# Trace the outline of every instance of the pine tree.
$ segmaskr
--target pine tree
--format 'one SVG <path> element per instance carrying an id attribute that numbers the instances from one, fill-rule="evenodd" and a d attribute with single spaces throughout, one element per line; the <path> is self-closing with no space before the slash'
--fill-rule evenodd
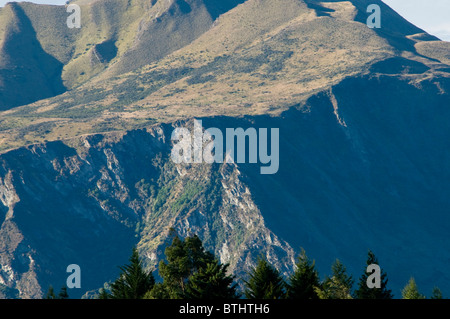
<path id="1" fill-rule="evenodd" d="M 283 299 L 285 296 L 285 283 L 283 279 L 278 270 L 268 263 L 264 258 L 260 257 L 258 260 L 257 266 L 249 273 L 249 277 L 250 277 L 248 281 L 244 281 L 246 286 L 244 293 L 247 299 Z"/>
<path id="2" fill-rule="evenodd" d="M 155 283 L 154 275 L 150 272 L 146 272 L 143 268 L 142 262 L 140 259 L 137 249 L 133 247 L 132 255 L 130 258 L 130 264 L 120 267 L 121 273 L 116 281 L 111 284 L 111 292 L 108 296 L 108 298 L 115 299 L 142 299 L 145 294 L 151 289 Z M 103 297 L 107 297 L 104 294 Z"/>
<path id="3" fill-rule="evenodd" d="M 417 285 L 414 278 L 412 277 L 409 281 L 407 285 L 403 288 L 402 293 L 402 298 L 405 299 L 425 299 L 425 296 L 421 294 L 420 293 L 418 289 Z"/>
<path id="4" fill-rule="evenodd" d="M 336 277 L 332 275 L 332 277 L 327 278 L 321 286 L 322 287 L 314 287 L 319 299 L 352 299 L 351 292 L 348 286 L 347 286 Z"/>
<path id="5" fill-rule="evenodd" d="M 63 286 L 58 294 L 58 298 L 56 299 L 68 299 L 69 297 L 67 290 L 67 287 L 65 286 Z"/>
<path id="6" fill-rule="evenodd" d="M 171 299 L 171 296 L 166 285 L 163 283 L 156 283 L 150 291 L 145 294 L 143 299 Z"/>
<path id="7" fill-rule="evenodd" d="M 381 284 L 381 288 L 369 288 L 367 284 L 367 280 L 370 274 L 366 272 L 367 268 L 366 266 L 363 273 L 359 279 L 358 288 L 355 292 L 355 297 L 359 299 L 393 299 L 392 291 L 387 288 L 388 278 L 387 280 L 387 275 L 382 269 L 380 274 Z M 373 252 L 369 250 L 367 262 L 366 261 L 367 266 L 374 264 L 378 265 L 378 261 Z"/>
<path id="8" fill-rule="evenodd" d="M 430 300 L 431 299 L 443 299 L 443 296 L 441 291 L 438 287 L 434 287 L 432 293 Z"/>
<path id="9" fill-rule="evenodd" d="M 233 282 L 234 278 L 233 276 L 228 276 L 227 273 L 228 264 L 223 265 L 216 259 L 204 268 L 199 269 L 196 273 L 191 276 L 186 286 L 186 298 L 193 299 L 234 299 L 238 298 L 236 290 L 236 286 Z"/>
<path id="10" fill-rule="evenodd" d="M 172 244 L 165 249 L 165 253 L 167 261 L 161 261 L 159 265 L 159 272 L 162 278 L 165 288 L 171 299 L 178 299 L 185 298 L 186 288 L 189 278 L 201 269 L 206 267 L 209 263 L 213 262 L 215 258 L 213 254 L 205 250 L 199 237 L 195 235 L 194 236 L 185 238 L 185 240 L 180 239 L 172 229 Z"/>
<path id="11" fill-rule="evenodd" d="M 351 291 L 354 282 L 352 276 L 347 274 L 347 269 L 339 259 L 336 259 L 335 263 L 332 265 L 332 269 L 333 277 L 335 277 L 337 281 L 347 288 Z"/>
<path id="12" fill-rule="evenodd" d="M 287 286 L 287 297 L 290 299 L 318 299 L 318 295 L 314 287 L 320 287 L 320 282 L 318 273 L 315 267 L 315 262 L 309 260 L 304 249 L 302 249 L 300 254 L 296 265 L 296 269 L 289 279 L 289 283 Z"/>
<path id="13" fill-rule="evenodd" d="M 332 266 L 332 276 L 325 279 L 321 287 L 316 287 L 315 290 L 318 295 L 320 299 L 352 299 L 352 292 L 353 280 L 352 276 L 347 274 L 346 267 L 339 261 L 341 260 L 336 259 Z"/>
<path id="14" fill-rule="evenodd" d="M 109 295 L 106 290 L 107 289 L 102 288 L 99 290 L 99 294 L 97 298 L 100 299 L 109 299 Z"/>
<path id="15" fill-rule="evenodd" d="M 55 295 L 53 286 L 50 285 L 47 293 L 44 298 L 45 299 L 56 299 L 56 295 Z"/>

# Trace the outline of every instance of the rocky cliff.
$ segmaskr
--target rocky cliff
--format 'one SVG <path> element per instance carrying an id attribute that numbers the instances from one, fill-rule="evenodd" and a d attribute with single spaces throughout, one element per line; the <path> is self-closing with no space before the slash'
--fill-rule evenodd
<path id="1" fill-rule="evenodd" d="M 253 201 L 251 192 L 236 164 L 208 166 L 204 164 L 188 166 L 174 164 L 169 158 L 171 145 L 167 135 L 170 126 L 158 126 L 152 128 L 117 134 L 87 136 L 66 142 L 51 142 L 19 149 L 3 155 L 2 159 L 1 186 L 2 216 L 0 260 L 0 281 L 7 291 L 5 297 L 40 298 L 50 284 L 63 285 L 68 275 L 65 271 L 68 264 L 79 264 L 82 272 L 82 291 L 97 289 L 117 275 L 117 266 L 126 262 L 132 246 L 137 245 L 151 270 L 162 255 L 165 242 L 170 228 L 175 228 L 182 237 L 194 233 L 203 239 L 207 248 L 216 253 L 223 262 L 231 263 L 231 269 L 241 274 L 253 264 L 260 253 L 266 256 L 286 273 L 291 270 L 294 263 L 294 251 L 289 245 L 268 229 L 260 210 Z M 72 297 L 80 296 L 81 291 L 73 291 Z"/>
<path id="2" fill-rule="evenodd" d="M 77 0 L 83 13 L 81 30 L 65 28 L 65 7 L 13 3 L 0 10 L 0 198 L 0 293 L 2 297 L 38 298 L 52 285 L 57 289 L 66 282 L 68 264 L 79 264 L 82 274 L 82 289 L 68 291 L 75 298 L 115 278 L 119 266 L 125 263 L 135 244 L 151 270 L 161 257 L 170 227 L 182 235 L 199 234 L 208 249 L 231 265 L 230 269 L 241 277 L 262 253 L 285 274 L 292 270 L 296 252 L 302 246 L 314 260 L 322 276 L 329 273 L 330 264 L 338 257 L 356 277 L 362 272 L 368 248 L 374 251 L 388 275 L 395 295 L 412 275 L 426 294 L 436 285 L 449 296 L 450 279 L 447 274 L 448 254 L 450 147 L 449 117 L 450 93 L 449 43 L 439 41 L 406 21 L 379 0 L 324 1 L 306 0 L 155 1 L 133 0 Z M 241 163 L 176 165 L 170 158 L 172 146 L 170 136 L 174 127 L 192 125 L 192 118 L 202 119 L 205 128 L 279 128 L 279 171 L 273 175 L 261 175 L 259 165 Z M 382 8 L 382 29 L 370 29 L 366 24 L 368 5 L 374 2 Z M 28 56 L 18 54 L 20 48 L 26 48 Z"/>
<path id="3" fill-rule="evenodd" d="M 414 275 L 421 286 L 430 290 L 434 284 L 446 289 L 449 278 L 445 275 L 448 241 L 447 233 L 449 198 L 449 129 L 445 119 L 450 116 L 449 101 L 450 81 L 445 77 L 435 77 L 413 84 L 405 72 L 403 76 L 382 75 L 348 79 L 277 116 L 215 117 L 202 118 L 204 127 L 229 128 L 280 128 L 280 169 L 275 175 L 260 175 L 260 166 L 253 164 L 175 164 L 170 157 L 172 142 L 170 138 L 175 126 L 191 127 L 192 121 L 182 121 L 119 133 L 97 134 L 20 148 L 1 155 L 1 187 L 2 215 L 0 260 L 2 285 L 22 297 L 40 297 L 49 284 L 57 285 L 65 282 L 67 265 L 74 263 L 82 268 L 83 291 L 98 288 L 117 274 L 117 265 L 125 263 L 133 245 L 137 245 L 150 270 L 162 256 L 169 229 L 174 227 L 180 235 L 197 234 L 204 240 L 206 247 L 231 265 L 231 270 L 242 277 L 261 253 L 286 274 L 292 270 L 297 249 L 304 247 L 317 264 L 322 274 L 328 273 L 334 258 L 340 258 L 354 274 L 360 274 L 368 248 L 374 250 L 390 275 L 390 282 L 396 295 L 408 277 Z M 386 90 L 387 85 L 391 91 L 389 98 L 377 93 Z"/>

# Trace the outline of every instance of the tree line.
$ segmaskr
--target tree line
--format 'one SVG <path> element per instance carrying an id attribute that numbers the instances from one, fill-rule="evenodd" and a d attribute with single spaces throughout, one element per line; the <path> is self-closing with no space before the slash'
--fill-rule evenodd
<path id="1" fill-rule="evenodd" d="M 286 280 L 279 271 L 262 256 L 258 258 L 256 265 L 247 274 L 247 278 L 242 280 L 242 288 L 237 285 L 237 277 L 228 273 L 229 264 L 222 264 L 211 252 L 206 251 L 200 238 L 195 235 L 182 239 L 172 230 L 171 234 L 172 242 L 165 250 L 165 259 L 160 261 L 158 270 L 162 281 L 157 283 L 153 272 L 146 271 L 137 249 L 133 248 L 128 264 L 120 267 L 120 273 L 117 279 L 106 288 L 100 289 L 97 299 L 237 299 L 241 298 L 252 299 L 394 299 L 392 292 L 388 287 L 388 280 L 386 272 L 381 269 L 380 278 L 380 288 L 369 288 L 367 284 L 368 274 L 365 268 L 356 285 L 356 289 L 352 289 L 355 283 L 353 276 L 348 273 L 346 268 L 340 260 L 336 259 L 331 268 L 331 274 L 320 281 L 319 274 L 315 266 L 315 261 L 308 258 L 303 248 L 299 254 L 294 271 Z M 426 296 L 420 293 L 414 278 L 411 278 L 402 291 L 402 299 L 426 299 Z M 63 287 L 57 296 L 51 286 L 45 298 L 50 299 L 68 299 L 67 289 Z M 379 264 L 373 252 L 368 251 L 367 265 Z M 432 292 L 430 299 L 443 299 L 440 289 L 436 287 Z"/>
<path id="2" fill-rule="evenodd" d="M 159 264 L 159 274 L 163 281 L 157 283 L 152 272 L 145 271 L 143 263 L 135 247 L 127 265 L 120 267 L 121 272 L 117 279 L 109 285 L 109 289 L 101 288 L 98 299 L 237 299 L 241 298 L 252 299 L 394 299 L 392 292 L 388 287 L 388 279 L 385 271 L 381 269 L 380 282 L 380 288 L 369 288 L 367 284 L 368 275 L 365 268 L 357 283 L 357 288 L 353 290 L 354 280 L 342 262 L 336 259 L 331 268 L 332 274 L 321 280 L 315 266 L 315 261 L 308 258 L 303 248 L 299 254 L 294 272 L 286 279 L 262 255 L 243 281 L 243 289 L 239 288 L 236 282 L 236 276 L 228 274 L 229 264 L 223 264 L 210 252 L 205 250 L 199 237 L 195 235 L 182 239 L 172 231 L 172 242 L 165 250 L 165 260 L 161 260 Z M 426 299 L 426 296 L 420 293 L 413 277 L 402 290 L 402 299 Z M 368 251 L 367 265 L 379 263 L 373 252 Z M 433 289 L 430 299 L 444 299 L 438 287 Z"/>

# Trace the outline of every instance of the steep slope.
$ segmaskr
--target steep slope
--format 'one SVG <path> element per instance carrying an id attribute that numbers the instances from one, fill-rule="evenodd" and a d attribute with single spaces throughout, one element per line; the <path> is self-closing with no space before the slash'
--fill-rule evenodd
<path id="1" fill-rule="evenodd" d="M 31 3 L 17 3 L 9 4 L 0 9 L 1 22 L 0 43 L 2 43 L 2 63 L 0 69 L 3 74 L 0 89 L 4 97 L 0 97 L 1 109 L 7 109 L 56 95 L 80 85 L 114 65 L 103 77 L 105 79 L 109 77 L 134 70 L 155 61 L 188 44 L 210 28 L 217 16 L 239 4 L 240 0 L 216 1 L 190 0 L 165 1 L 121 0 L 71 2 L 81 6 L 81 28 L 67 28 L 66 21 L 68 15 L 65 6 L 36 5 Z M 11 69 L 20 68 L 11 76 L 29 79 L 21 82 L 10 80 Z M 21 54 L 21 50 L 28 53 L 35 52 L 43 56 L 38 58 Z M 25 90 L 27 93 L 20 98 L 13 98 Z M 36 83 L 44 83 L 43 88 L 39 87 Z M 46 85 L 50 78 L 53 82 Z"/>
<path id="2" fill-rule="evenodd" d="M 258 208 L 253 202 L 248 187 L 242 182 L 239 170 L 235 165 L 212 166 L 200 165 L 189 167 L 175 166 L 169 159 L 171 127 L 159 126 L 148 130 L 131 131 L 123 135 L 97 135 L 69 141 L 70 146 L 57 142 L 25 148 L 5 154 L 2 158 L 1 187 L 2 212 L 0 234 L 0 284 L 15 292 L 20 298 L 39 298 L 50 285 L 63 285 L 67 277 L 66 268 L 69 264 L 78 264 L 82 270 L 83 290 L 71 290 L 71 297 L 80 297 L 85 291 L 96 289 L 117 275 L 117 265 L 126 262 L 132 245 L 137 244 L 149 267 L 153 268 L 162 255 L 169 229 L 173 227 L 183 236 L 192 232 L 201 235 L 206 247 L 231 264 L 231 269 L 241 275 L 255 262 L 257 256 L 263 252 L 284 274 L 293 269 L 295 251 L 267 228 Z"/>
<path id="3" fill-rule="evenodd" d="M 0 291 L 5 296 L 40 297 L 50 283 L 56 286 L 64 282 L 66 265 L 77 262 L 83 268 L 83 291 L 95 289 L 116 276 L 116 266 L 125 263 L 132 245 L 136 243 L 151 268 L 161 256 L 169 227 L 175 227 L 180 234 L 198 233 L 209 247 L 239 275 L 252 264 L 261 251 L 285 273 L 292 269 L 294 252 L 301 246 L 316 260 L 321 274 L 328 273 L 333 258 L 340 258 L 354 275 L 361 273 L 368 248 L 373 250 L 382 261 L 396 295 L 412 274 L 427 293 L 437 284 L 444 292 L 450 290 L 447 268 L 448 188 L 448 114 L 450 77 L 446 45 L 407 22 L 380 1 L 357 0 L 347 1 L 250 0 L 246 1 L 114 1 L 114 6 L 102 0 L 80 2 L 83 12 L 83 28 L 70 35 L 65 30 L 53 38 L 42 16 L 58 17 L 53 6 L 41 10 L 39 5 L 16 5 L 0 10 L 0 42 L 7 58 L 12 60 L 10 34 L 26 36 L 40 55 L 56 57 L 56 65 L 64 65 L 59 77 L 72 90 L 60 95 L 0 113 L 1 176 Z M 280 170 L 275 176 L 259 175 L 259 165 L 174 165 L 169 158 L 171 129 L 186 125 L 193 117 L 201 117 L 206 127 L 280 127 Z M 366 27 L 367 5 L 374 2 L 382 6 L 382 28 L 377 30 Z M 16 21 L 8 12 L 24 12 Z M 33 67 L 41 64 L 31 59 Z M 60 41 L 69 45 L 59 48 Z M 49 68 L 42 71 L 44 79 Z"/>
<path id="4" fill-rule="evenodd" d="M 166 5 L 167 9 L 152 10 L 153 14 L 151 14 L 148 20 L 144 19 L 140 22 L 138 31 L 132 46 L 121 58 L 115 66 L 102 77 L 124 73 L 135 70 L 162 58 L 175 51 L 185 46 L 197 38 L 211 27 L 215 19 L 221 14 L 231 9 L 244 0 L 229 0 L 225 1 L 215 0 L 210 1 L 200 0 L 177 0 L 166 2 L 155 2 L 160 7 Z"/>
<path id="5" fill-rule="evenodd" d="M 77 262 L 83 269 L 83 291 L 71 291 L 72 296 L 79 296 L 87 290 L 96 289 L 115 276 L 118 264 L 124 263 L 132 245 L 137 244 L 150 270 L 161 257 L 169 228 L 174 227 L 182 236 L 197 233 L 223 262 L 230 262 L 235 273 L 241 276 L 262 252 L 285 274 L 293 268 L 295 252 L 303 246 L 316 261 L 321 275 L 327 274 L 334 258 L 339 257 L 354 275 L 360 274 L 368 249 L 375 251 L 389 275 L 391 287 L 396 295 L 410 276 L 414 276 L 422 289 L 428 293 L 437 284 L 444 292 L 450 289 L 447 267 L 449 189 L 448 185 L 449 129 L 447 124 L 450 81 L 446 78 L 430 78 L 416 85 L 406 76 L 379 75 L 348 79 L 310 98 L 306 103 L 290 109 L 277 116 L 202 117 L 204 128 L 215 127 L 224 130 L 229 127 L 280 127 L 280 171 L 274 175 L 261 175 L 257 164 L 194 165 L 174 164 L 170 159 L 172 125 L 159 125 L 143 130 L 89 136 L 21 148 L 2 155 L 1 192 L 3 221 L 0 231 L 3 246 L 0 255 L 2 284 L 21 297 L 39 297 L 49 284 L 62 284 L 66 277 L 65 266 Z M 175 125 L 190 127 L 191 123 L 179 122 Z M 389 96 L 378 94 L 391 88 Z"/>
<path id="6" fill-rule="evenodd" d="M 139 41 L 118 46 L 120 37 L 105 37 L 105 41 L 91 49 L 91 58 L 101 51 L 111 52 L 117 47 L 117 57 L 100 67 L 103 71 L 83 85 L 59 96 L 5 112 L 1 125 L 3 142 L 1 148 L 5 150 L 26 144 L 72 137 L 82 134 L 138 128 L 155 122 L 167 122 L 187 117 L 210 115 L 277 114 L 294 105 L 304 102 L 311 95 L 326 89 L 347 77 L 370 73 L 372 64 L 398 57 L 408 60 L 406 64 L 424 64 L 427 72 L 418 72 L 417 82 L 437 72 L 446 77 L 446 65 L 428 50 L 416 51 L 430 43 L 436 43 L 435 39 L 407 22 L 380 2 L 383 9 L 383 29 L 369 29 L 365 23 L 367 1 L 339 1 L 315 3 L 292 0 L 249 0 L 221 15 L 211 28 L 205 27 L 189 36 L 181 30 L 192 30 L 178 24 L 175 29 L 168 27 L 171 16 L 179 23 L 209 24 L 213 19 L 206 19 L 208 7 L 199 2 L 189 4 L 192 10 L 182 9 L 176 0 L 164 8 L 161 18 L 150 19 L 150 24 L 143 24 Z M 164 32 L 171 32 L 171 39 L 184 38 L 189 44 L 174 52 L 175 46 L 168 44 L 165 52 L 155 48 L 166 44 Z M 138 66 L 155 61 L 133 72 L 115 76 L 116 72 L 127 64 Z M 77 72 L 85 69 L 74 61 L 67 64 L 67 73 L 71 64 Z M 147 30 L 162 25 L 167 26 L 155 33 Z M 152 12 L 161 6 L 159 2 L 151 7 Z M 86 64 L 86 69 L 97 70 L 93 65 Z"/>
<path id="7" fill-rule="evenodd" d="M 450 100 L 448 79 L 430 79 L 417 86 L 409 84 L 409 80 L 383 75 L 379 76 L 347 79 L 330 90 L 312 98 L 298 111 L 290 110 L 270 123 L 256 124 L 265 127 L 280 127 L 280 171 L 272 176 L 260 175 L 258 167 L 247 165 L 241 169 L 251 182 L 249 188 L 270 229 L 294 247 L 304 247 L 317 262 L 321 274 L 329 273 L 329 267 L 336 256 L 345 263 L 352 274 L 361 274 L 368 248 L 376 253 L 389 275 L 389 284 L 397 298 L 410 276 L 414 276 L 422 290 L 429 295 L 435 284 L 448 291 L 450 280 L 445 271 L 448 260 L 448 212 L 450 190 L 448 186 L 449 134 L 448 120 Z M 389 95 L 379 93 L 390 91 Z"/>
<path id="8" fill-rule="evenodd" d="M 30 103 L 36 100 L 57 95 L 65 91 L 61 79 L 62 64 L 52 56 L 45 52 L 36 38 L 36 34 L 29 20 L 20 6 L 14 3 L 1 10 L 1 15 L 2 25 L 4 29 L 0 44 L 0 110 L 4 110 L 11 107 Z"/>

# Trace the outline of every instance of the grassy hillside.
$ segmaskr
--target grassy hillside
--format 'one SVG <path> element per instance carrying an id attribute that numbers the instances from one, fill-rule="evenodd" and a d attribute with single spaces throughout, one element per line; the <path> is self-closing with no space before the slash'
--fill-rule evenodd
<path id="1" fill-rule="evenodd" d="M 167 2 L 163 1 L 123 0 L 103 1 L 79 1 L 82 11 L 82 29 L 65 28 L 65 8 L 61 6 L 40 6 L 28 3 L 9 5 L 0 10 L 0 34 L 2 55 L 0 59 L 0 90 L 3 109 L 41 99 L 37 102 L 3 112 L 0 119 L 0 149 L 5 150 L 32 143 L 68 138 L 84 134 L 138 128 L 157 122 L 167 122 L 194 116 L 276 114 L 292 106 L 304 103 L 307 98 L 349 77 L 376 71 L 383 74 L 383 69 L 373 69 L 371 65 L 397 56 L 407 60 L 406 65 L 413 63 L 425 64 L 424 72 L 409 72 L 410 79 L 418 83 L 433 76 L 448 76 L 445 43 L 438 41 L 406 21 L 380 1 L 383 12 L 383 26 L 380 30 L 370 29 L 365 25 L 367 0 L 337 1 L 257 0 L 220 2 L 196 0 Z M 41 52 L 28 56 L 17 53 L 26 47 L 26 52 Z M 404 73 L 400 64 L 397 71 Z"/>
<path id="2" fill-rule="evenodd" d="M 83 7 L 83 26 L 80 32 L 73 34 L 72 58 L 65 64 L 62 75 L 66 85 L 75 86 L 69 92 L 3 113 L 0 125 L 3 150 L 39 141 L 62 139 L 90 133 L 138 128 L 156 122 L 168 122 L 185 117 L 223 115 L 238 116 L 248 114 L 277 114 L 289 107 L 303 103 L 311 95 L 324 90 L 348 77 L 373 72 L 372 64 L 397 56 L 412 62 L 427 65 L 426 71 L 407 75 L 417 83 L 437 74 L 444 76 L 446 59 L 426 58 L 427 52 L 417 53 L 423 43 L 435 39 L 407 22 L 383 4 L 387 18 L 381 31 L 367 28 L 363 17 L 366 1 L 329 1 L 319 5 L 313 1 L 281 0 L 249 0 L 244 3 L 229 2 L 228 7 L 236 6 L 217 18 L 213 25 L 212 2 L 192 1 L 175 1 L 169 6 L 159 1 L 152 4 L 141 2 L 132 3 L 116 0 L 115 6 L 108 6 L 102 1 L 90 2 Z M 41 39 L 47 49 L 52 47 L 51 39 L 42 31 Z M 63 62 L 66 51 L 55 51 Z M 37 30 L 44 29 L 35 22 Z"/>
<path id="3" fill-rule="evenodd" d="M 39 5 L 28 3 L 10 3 L 0 10 L 0 43 L 1 47 L 0 74 L 0 108 L 7 109 L 57 95 L 63 92 L 77 87 L 113 66 L 103 79 L 139 68 L 185 46 L 210 28 L 215 18 L 221 13 L 238 4 L 238 0 L 222 2 L 218 1 L 207 1 L 207 6 L 203 0 L 154 1 L 134 0 L 103 0 L 99 1 L 72 1 L 81 6 L 81 29 L 69 29 L 66 24 L 68 14 L 65 6 Z M 28 57 L 23 55 L 22 50 L 32 55 Z M 38 54 L 43 57 L 35 58 Z"/>
<path id="4" fill-rule="evenodd" d="M 153 0 L 78 0 L 82 10 L 82 28 L 74 31 L 65 27 L 65 7 L 13 3 L 0 10 L 0 178 L 1 210 L 0 245 L 1 265 L 14 265 L 18 278 L 8 274 L 8 288 L 20 289 L 22 296 L 41 296 L 38 279 L 48 284 L 66 263 L 80 260 L 95 271 L 87 277 L 94 287 L 113 277 L 130 244 L 137 244 L 151 267 L 158 259 L 158 252 L 171 226 L 184 236 L 192 231 L 199 233 L 210 248 L 239 271 L 250 265 L 262 249 L 282 266 L 292 264 L 293 248 L 304 247 L 326 263 L 319 270 L 322 274 L 336 256 L 360 266 L 368 248 L 379 248 L 394 273 L 418 272 L 420 283 L 448 282 L 445 257 L 448 210 L 448 113 L 450 86 L 449 46 L 415 27 L 377 0 L 326 1 L 300 0 Z M 253 165 L 175 165 L 169 160 L 170 132 L 174 125 L 187 125 L 192 117 L 201 117 L 206 125 L 217 127 L 280 127 L 280 168 L 278 175 L 262 175 Z M 377 31 L 365 25 L 368 3 L 379 3 L 383 11 L 383 27 Z M 398 276 L 397 288 L 408 279 Z"/>

